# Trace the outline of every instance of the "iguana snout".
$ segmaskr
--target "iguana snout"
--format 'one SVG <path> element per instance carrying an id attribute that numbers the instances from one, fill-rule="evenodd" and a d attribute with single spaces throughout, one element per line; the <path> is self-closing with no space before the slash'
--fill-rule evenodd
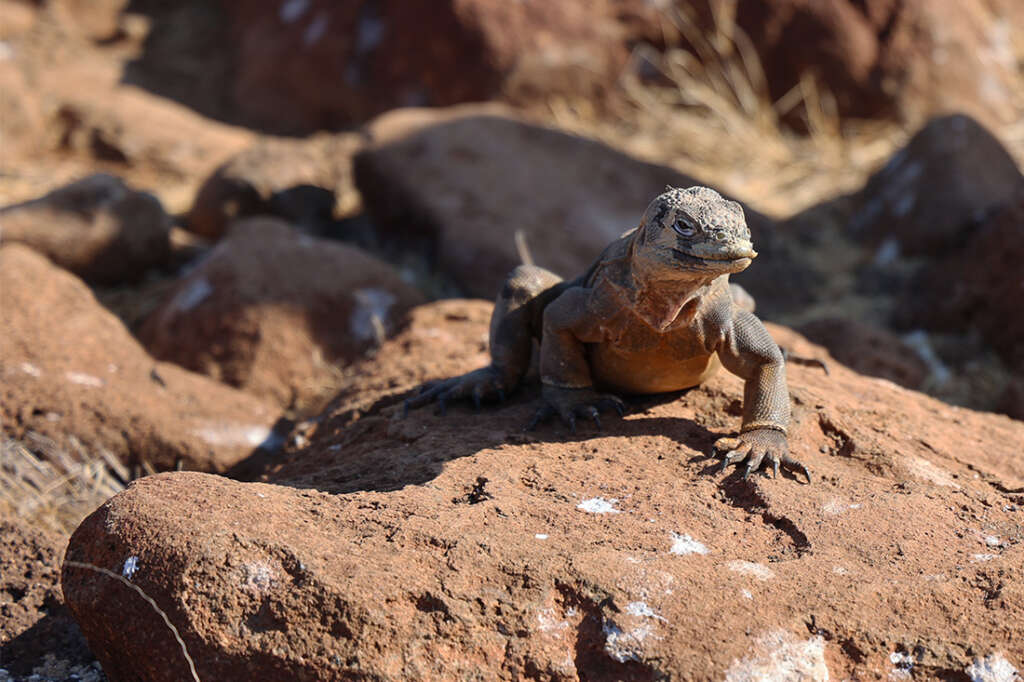
<path id="1" fill-rule="evenodd" d="M 723 199 L 715 190 L 698 186 L 685 189 L 670 188 L 652 201 L 645 212 L 639 235 L 642 245 L 638 255 L 645 259 L 660 262 L 673 269 L 724 274 L 738 272 L 746 268 L 757 254 L 752 245 L 742 208 L 738 203 Z"/>

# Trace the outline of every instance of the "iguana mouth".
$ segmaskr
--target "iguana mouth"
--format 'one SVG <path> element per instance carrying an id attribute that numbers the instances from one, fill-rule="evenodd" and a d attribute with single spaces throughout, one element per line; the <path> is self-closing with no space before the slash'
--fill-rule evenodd
<path id="1" fill-rule="evenodd" d="M 679 249 L 673 248 L 671 250 L 678 260 L 685 262 L 697 264 L 709 265 L 713 267 L 717 264 L 725 265 L 726 264 L 739 265 L 741 261 L 746 261 L 749 266 L 749 261 L 757 255 L 752 249 L 735 253 L 721 252 L 704 254 L 699 256 Z"/>

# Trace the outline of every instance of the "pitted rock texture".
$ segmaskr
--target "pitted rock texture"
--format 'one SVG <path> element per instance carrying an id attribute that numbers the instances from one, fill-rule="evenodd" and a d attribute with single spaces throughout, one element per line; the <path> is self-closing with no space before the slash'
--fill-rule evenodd
<path id="1" fill-rule="evenodd" d="M 81 631 L 64 605 L 59 582 L 60 576 L 59 567 L 66 538 L 42 532 L 16 516 L 6 516 L 0 511 L 0 667 L 17 679 L 29 679 L 34 670 L 43 667 L 50 670 L 38 670 L 44 680 L 59 669 L 67 679 L 72 679 L 68 673 L 75 672 L 86 679 L 95 659 L 89 650 Z"/>
<path id="2" fill-rule="evenodd" d="M 326 411 L 301 450 L 260 483 L 240 483 L 204 474 L 174 473 L 142 479 L 88 517 L 71 539 L 68 558 L 121 573 L 129 565 L 132 583 L 148 593 L 176 626 L 202 680 L 252 677 L 414 679 L 739 679 L 797 671 L 808 679 L 883 678 L 911 667 L 924 677 L 950 677 L 995 664 L 1019 667 L 1024 659 L 1024 589 L 1014 577 L 1024 568 L 1023 425 L 1003 417 L 958 409 L 834 364 L 831 377 L 816 368 L 790 367 L 794 411 L 791 448 L 814 471 L 814 484 L 722 473 L 705 454 L 717 437 L 737 429 L 741 381 L 725 374 L 681 395 L 634 399 L 628 417 L 573 436 L 560 424 L 524 434 L 534 395 L 525 389 L 499 410 L 450 406 L 448 416 L 376 408 L 352 423 L 350 410 Z M 119 581 L 66 562 L 61 576 L 66 599 L 111 679 L 172 680 L 187 676 L 182 650 L 157 614 Z M 419 358 L 422 379 L 448 373 L 458 343 L 463 347 L 461 372 L 482 364 L 478 339 L 487 329 L 474 310 L 445 328 L 458 303 L 448 301 L 366 362 L 384 378 L 398 355 Z M 366 384 L 365 402 L 407 395 L 407 364 L 394 375 L 394 388 Z M 823 352 L 784 327 L 771 326 L 778 342 L 806 356 Z"/>
<path id="3" fill-rule="evenodd" d="M 155 196 L 129 188 L 120 178 L 105 174 L 97 174 L 58 189 L 38 199 L 0 209 L 0 239 L 4 243 L 16 242 L 26 244 L 43 253 L 57 264 L 94 283 L 111 284 L 138 279 L 147 269 L 165 264 L 170 252 L 170 219 Z"/>
<path id="4" fill-rule="evenodd" d="M 530 124 L 515 118 L 507 108 L 490 105 L 468 105 L 441 111 L 406 109 L 383 114 L 366 128 L 373 143 L 355 158 L 356 183 L 378 229 L 388 238 L 407 244 L 423 244 L 442 270 L 473 296 L 493 300 L 508 273 L 522 261 L 516 247 L 515 232 L 521 232 L 536 264 L 569 278 L 584 272 L 609 242 L 640 223 L 643 208 L 668 185 L 684 188 L 699 183 L 667 167 L 643 163 L 598 142 Z M 745 209 L 755 242 L 769 222 L 760 215 Z"/>
<path id="5" fill-rule="evenodd" d="M 849 226 L 852 236 L 876 247 L 889 241 L 895 253 L 916 256 L 946 255 L 954 251 L 961 255 L 964 244 L 969 242 L 973 225 L 987 213 L 1000 207 L 1024 189 L 1024 178 L 1013 159 L 999 141 L 975 120 L 962 114 L 932 119 L 879 171 L 872 176 L 858 196 L 858 204 Z"/>
<path id="6" fill-rule="evenodd" d="M 6 436 L 23 439 L 30 433 L 53 441 L 59 449 L 73 457 L 95 457 L 105 452 L 132 464 L 142 459 L 157 468 L 172 468 L 180 461 L 186 468 L 222 471 L 252 453 L 254 449 L 273 440 L 271 429 L 278 413 L 272 405 L 210 379 L 152 359 L 117 318 L 101 306 L 84 283 L 25 246 L 14 244 L 0 248 L 0 426 Z"/>
<path id="7" fill-rule="evenodd" d="M 288 407 L 309 410 L 337 388 L 335 364 L 348 362 L 372 348 L 398 327 L 407 308 L 422 301 L 422 295 L 403 281 L 391 266 L 354 247 L 307 236 L 278 219 L 263 217 L 237 221 L 225 239 L 178 283 L 142 326 L 138 335 L 154 356 L 183 366 Z"/>
<path id="8" fill-rule="evenodd" d="M 188 229 L 211 239 L 218 239 L 225 233 L 232 220 L 260 214 L 274 215 L 314 233 L 323 230 L 339 215 L 349 214 L 358 209 L 359 199 L 352 180 L 352 155 L 361 143 L 358 134 L 329 135 L 323 134 L 303 140 L 262 138 L 250 148 L 238 154 L 220 166 L 200 187 L 187 218 Z"/>

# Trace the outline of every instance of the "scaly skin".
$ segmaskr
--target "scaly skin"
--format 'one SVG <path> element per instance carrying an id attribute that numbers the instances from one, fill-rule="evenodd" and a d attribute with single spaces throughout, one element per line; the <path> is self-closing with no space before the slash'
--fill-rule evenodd
<path id="1" fill-rule="evenodd" d="M 406 401 L 406 410 L 437 400 L 442 412 L 453 399 L 501 400 L 518 386 L 529 367 L 533 338 L 539 338 L 542 403 L 529 428 L 557 413 L 574 431 L 577 418 L 593 419 L 600 427 L 600 411 L 611 406 L 621 414 L 624 405 L 616 393 L 643 394 L 680 390 L 701 383 L 721 365 L 745 380 L 743 417 L 739 435 L 718 440 L 713 447 L 722 455 L 723 468 L 746 461 L 745 477 L 769 462 L 776 476 L 780 468 L 810 476 L 806 467 L 789 455 L 786 433 L 790 412 L 783 354 L 748 307 L 734 304 L 727 275 L 744 270 L 755 256 L 741 207 L 708 188 L 669 189 L 650 203 L 639 226 L 609 245 L 595 264 L 576 280 L 566 281 L 539 267 L 523 265 L 512 272 L 497 300 L 491 324 L 491 366 L 425 387 L 419 396 Z"/>

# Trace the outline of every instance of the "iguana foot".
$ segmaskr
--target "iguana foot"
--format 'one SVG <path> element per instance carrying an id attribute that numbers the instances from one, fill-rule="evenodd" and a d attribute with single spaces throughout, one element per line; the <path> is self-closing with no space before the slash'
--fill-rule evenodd
<path id="1" fill-rule="evenodd" d="M 811 483 L 811 476 L 806 466 L 790 456 L 786 434 L 775 429 L 761 428 L 742 433 L 737 437 L 722 438 L 715 442 L 713 448 L 716 453 L 722 453 L 722 472 L 731 464 L 738 464 L 746 460 L 747 464 L 743 477 L 745 479 L 760 468 L 766 458 L 771 463 L 774 474 L 777 478 L 780 467 L 795 474 L 801 471 L 807 478 L 807 482 Z"/>
<path id="2" fill-rule="evenodd" d="M 500 372 L 489 366 L 456 377 L 424 384 L 417 396 L 405 400 L 403 406 L 403 417 L 407 415 L 408 411 L 436 401 L 439 414 L 444 415 L 450 401 L 458 399 L 471 399 L 478 410 L 484 401 L 505 402 L 507 388 Z"/>
<path id="3" fill-rule="evenodd" d="M 588 418 L 593 420 L 597 427 L 601 429 L 600 412 L 608 408 L 614 409 L 620 417 L 624 415 L 625 405 L 622 400 L 615 395 L 597 392 L 590 388 L 567 388 L 545 385 L 542 391 L 542 403 L 525 429 L 532 430 L 541 422 L 557 414 L 569 427 L 571 432 L 575 435 L 577 418 Z"/>

